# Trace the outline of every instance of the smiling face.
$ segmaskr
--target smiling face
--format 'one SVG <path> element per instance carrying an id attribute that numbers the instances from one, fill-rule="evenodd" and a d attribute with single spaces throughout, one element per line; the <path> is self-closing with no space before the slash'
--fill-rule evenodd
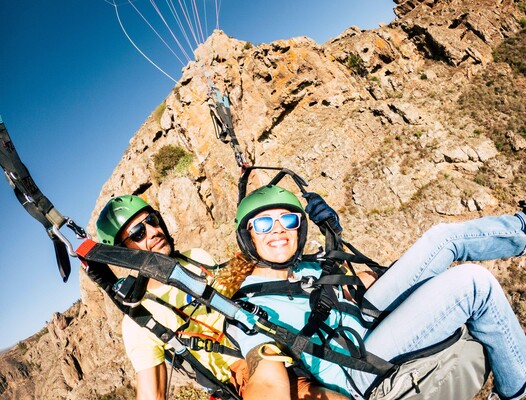
<path id="1" fill-rule="evenodd" d="M 145 221 L 149 214 L 149 211 L 143 211 L 138 214 L 128 222 L 126 226 L 122 231 L 120 235 L 120 241 L 124 240 L 124 244 L 127 248 L 157 252 L 167 255 L 171 255 L 171 247 L 160 225 L 153 226 Z M 138 224 L 143 224 L 145 229 L 145 235 L 137 242 L 128 237 L 133 230 L 133 229 Z"/>
<path id="2" fill-rule="evenodd" d="M 275 220 L 272 229 L 267 233 L 263 233 L 259 234 L 255 232 L 251 224 L 248 227 L 253 242 L 257 252 L 261 259 L 275 263 L 284 263 L 293 257 L 297 249 L 298 243 L 298 229 L 289 230 L 285 229 L 281 224 L 278 219 L 281 215 L 290 213 L 290 211 L 282 208 L 277 209 L 272 209 L 263 211 L 257 214 L 254 218 L 262 217 L 264 216 L 273 218 Z"/>

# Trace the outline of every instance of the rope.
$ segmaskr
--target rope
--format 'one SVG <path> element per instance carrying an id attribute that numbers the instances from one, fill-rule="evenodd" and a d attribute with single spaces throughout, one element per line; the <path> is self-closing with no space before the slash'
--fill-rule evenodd
<path id="1" fill-rule="evenodd" d="M 215 0 L 216 18 L 216 29 L 219 29 L 219 14 L 221 6 L 221 0 L 219 0 L 219 6 L 217 0 Z"/>
<path id="2" fill-rule="evenodd" d="M 202 6 L 203 8 L 205 29 L 203 30 L 202 16 L 200 16 L 198 0 L 178 0 L 179 7 L 176 7 L 174 0 L 165 0 L 164 11 L 155 0 L 149 0 L 150 5 L 162 24 L 177 46 L 177 48 L 173 48 L 149 19 L 149 16 L 135 5 L 136 0 L 127 0 L 127 5 L 131 5 L 133 9 L 154 34 L 181 64 L 183 66 L 192 61 L 192 56 L 188 50 L 193 48 L 205 42 L 205 34 L 208 29 L 208 21 L 206 5 L 206 0 L 203 0 Z M 102 0 L 114 7 L 116 16 L 121 29 L 128 40 L 141 55 L 151 64 L 164 75 L 175 83 L 177 82 L 171 75 L 162 68 L 151 58 L 145 53 L 133 39 L 125 27 L 121 14 L 119 11 L 119 7 L 125 4 L 124 0 Z M 219 19 L 220 1 L 215 0 L 214 5 L 216 16 L 216 29 L 219 29 Z M 165 18 L 166 8 L 174 19 L 169 21 Z M 177 35 L 174 29 L 176 25 L 178 28 Z M 190 36 L 192 37 L 194 43 L 193 45 Z"/>
<path id="3" fill-rule="evenodd" d="M 194 19 L 199 30 L 201 37 L 200 41 L 202 42 L 200 43 L 204 43 L 205 39 L 202 28 L 202 25 L 199 16 L 196 0 L 192 0 L 192 3 L 194 15 Z M 205 11 L 205 16 L 206 14 L 206 8 Z"/>
<path id="4" fill-rule="evenodd" d="M 128 34 L 122 23 L 118 10 L 118 7 L 114 0 L 113 3 L 115 10 L 117 19 L 122 30 L 127 38 L 130 42 L 140 54 L 156 68 L 168 78 L 174 82 L 175 83 L 177 83 L 177 81 L 162 69 L 143 52 L 141 50 L 135 43 Z M 130 4 L 132 4 L 131 0 L 128 0 Z"/>
<path id="5" fill-rule="evenodd" d="M 194 39 L 196 47 L 197 46 L 199 45 L 199 41 L 196 36 L 193 26 L 190 20 L 189 15 L 188 9 L 185 2 L 184 4 L 179 0 L 179 4 L 180 4 L 183 15 L 185 18 L 187 24 Z"/>
<path id="6" fill-rule="evenodd" d="M 190 62 L 191 60 L 186 51 L 175 35 L 166 21 L 162 15 L 154 0 L 150 0 L 150 2 L 160 18 L 163 22 L 165 26 L 168 30 L 186 58 L 187 62 Z M 153 27 L 147 22 L 148 24 L 157 35 L 162 41 L 162 42 L 166 44 L 169 49 L 171 50 L 171 49 Z M 176 56 L 181 62 L 184 66 L 184 63 Z M 176 54 L 172 51 L 174 55 Z"/>
<path id="7" fill-rule="evenodd" d="M 167 5 L 179 28 L 186 40 L 187 45 L 188 45 L 191 49 L 192 45 L 188 36 L 185 29 L 184 28 L 181 20 L 178 14 L 172 1 L 173 0 L 166 0 Z"/>

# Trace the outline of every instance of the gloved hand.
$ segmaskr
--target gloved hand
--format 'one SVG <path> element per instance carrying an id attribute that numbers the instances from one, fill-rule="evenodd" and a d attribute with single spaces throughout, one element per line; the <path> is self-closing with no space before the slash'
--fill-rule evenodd
<path id="1" fill-rule="evenodd" d="M 319 194 L 313 192 L 309 192 L 302 195 L 307 200 L 308 204 L 305 210 L 309 217 L 320 229 L 323 234 L 325 234 L 325 230 L 322 224 L 326 222 L 336 234 L 340 234 L 343 230 L 339 222 L 339 217 L 335 210 L 331 208 Z"/>

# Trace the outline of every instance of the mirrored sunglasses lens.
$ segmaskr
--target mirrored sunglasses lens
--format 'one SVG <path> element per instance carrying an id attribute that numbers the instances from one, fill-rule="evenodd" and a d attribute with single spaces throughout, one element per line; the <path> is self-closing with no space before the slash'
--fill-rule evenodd
<path id="1" fill-rule="evenodd" d="M 284 228 L 289 230 L 293 229 L 297 229 L 300 225 L 300 219 L 298 215 L 294 214 L 290 213 L 292 214 L 285 214 L 280 216 L 279 220 L 281 224 Z"/>
<path id="2" fill-rule="evenodd" d="M 140 223 L 132 227 L 128 236 L 128 238 L 136 242 L 140 241 L 145 237 L 146 229 L 145 225 L 142 223 Z"/>
<path id="3" fill-rule="evenodd" d="M 256 233 L 266 233 L 268 232 L 272 229 L 274 221 L 273 218 L 269 217 L 260 217 L 253 220 L 253 227 Z"/>

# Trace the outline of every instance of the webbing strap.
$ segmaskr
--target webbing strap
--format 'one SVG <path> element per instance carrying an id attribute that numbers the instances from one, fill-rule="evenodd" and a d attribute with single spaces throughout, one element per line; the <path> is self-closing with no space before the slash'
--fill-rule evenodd
<path id="1" fill-rule="evenodd" d="M 184 344 L 190 349 L 195 351 L 202 350 L 208 352 L 212 352 L 235 357 L 240 359 L 243 358 L 242 354 L 240 350 L 231 348 L 227 346 L 223 345 L 216 341 L 209 339 L 204 339 L 197 337 L 179 337 L 179 340 Z"/>
<path id="2" fill-rule="evenodd" d="M 208 306 L 233 319 L 240 307 L 231 300 L 222 295 L 209 285 L 205 279 L 183 267 L 177 260 L 159 253 L 105 245 L 86 239 L 77 250 L 79 257 L 87 261 L 92 261 L 126 268 L 139 271 L 141 275 L 175 287 L 189 294 L 200 301 L 204 306 Z"/>
<path id="3" fill-rule="evenodd" d="M 0 164 L 4 170 L 8 181 L 14 190 L 17 197 L 20 202 L 33 217 L 43 224 L 46 229 L 52 226 L 60 227 L 66 222 L 66 218 L 61 215 L 54 207 L 52 203 L 44 196 L 33 180 L 26 167 L 21 160 L 2 120 L 0 118 Z"/>
<path id="4" fill-rule="evenodd" d="M 7 180 L 13 189 L 16 196 L 19 201 L 29 214 L 43 225 L 54 244 L 55 252 L 60 274 L 64 282 L 66 282 L 71 272 L 71 267 L 66 245 L 50 229 L 54 227 L 58 229 L 67 222 L 67 218 L 61 215 L 49 200 L 43 194 L 33 180 L 28 170 L 21 160 L 2 120 L 0 116 L 0 165 L 3 169 Z"/>
<path id="5" fill-rule="evenodd" d="M 210 89 L 210 97 L 209 106 L 216 136 L 219 139 L 224 143 L 229 143 L 234 151 L 236 160 L 238 166 L 244 168 L 248 166 L 247 162 L 242 151 L 234 130 L 230 108 L 229 100 L 227 96 L 222 96 L 219 90 L 212 86 Z"/>
<path id="6" fill-rule="evenodd" d="M 278 343 L 284 344 L 290 349 L 297 341 L 304 348 L 304 352 L 324 360 L 338 364 L 345 367 L 378 375 L 383 375 L 391 371 L 396 366 L 364 350 L 360 358 L 356 357 L 336 351 L 325 345 L 314 343 L 304 336 L 298 335 L 289 331 L 285 328 L 260 318 L 255 325 L 256 330 L 272 338 Z"/>
<path id="7" fill-rule="evenodd" d="M 168 308 L 185 322 L 178 328 L 176 333 L 180 341 L 192 350 L 204 350 L 208 352 L 213 352 L 233 356 L 238 358 L 242 358 L 242 355 L 240 351 L 220 344 L 219 340 L 222 336 L 222 332 L 194 318 L 183 311 L 184 305 L 181 309 L 148 292 L 144 296 L 144 298 L 154 301 Z M 206 335 L 184 331 L 192 320 L 196 324 L 204 326 L 217 335 L 219 333 L 218 338 L 214 337 L 201 337 Z"/>
<path id="8" fill-rule="evenodd" d="M 211 371 L 206 368 L 204 368 L 197 358 L 191 353 L 187 347 L 181 352 L 171 350 L 167 351 L 172 354 L 173 359 L 168 358 L 168 362 L 177 361 L 176 358 L 181 358 L 189 364 L 195 371 L 199 372 L 195 377 L 197 382 L 206 388 L 210 388 L 212 384 L 218 387 L 213 391 L 209 392 L 211 398 L 220 398 L 229 400 L 231 399 L 238 400 L 242 400 L 242 399 L 229 382 L 222 382 L 215 377 Z M 182 366 L 181 363 L 178 364 Z"/>
<path id="9" fill-rule="evenodd" d="M 171 354 L 170 361 L 184 370 L 188 372 L 183 366 L 183 361 L 192 367 L 193 371 L 196 371 L 201 375 L 196 377 L 198 382 L 209 388 L 211 383 L 218 387 L 219 392 L 213 392 L 216 397 L 221 396 L 222 398 L 229 399 L 242 400 L 231 386 L 226 382 L 222 382 L 215 377 L 203 364 L 199 362 L 189 350 L 195 350 L 216 351 L 223 354 L 241 358 L 240 351 L 221 345 L 212 346 L 204 340 L 204 344 L 198 341 L 191 342 L 193 338 L 187 339 L 178 337 L 177 333 L 157 322 L 149 311 L 143 306 L 139 304 L 133 308 L 134 313 L 130 313 L 130 307 L 124 305 L 116 299 L 113 288 L 118 279 L 107 264 L 81 258 L 88 267 L 86 271 L 89 277 L 101 287 L 107 294 L 120 311 L 130 316 L 130 318 L 140 326 L 149 330 L 165 343 L 170 344 L 173 348 L 166 352 Z M 85 241 L 78 250 L 80 254 L 86 254 L 95 247 L 91 241 Z M 178 359 L 183 360 L 175 362 Z"/>
<path id="10" fill-rule="evenodd" d="M 309 292 L 304 287 L 304 282 L 302 281 L 291 282 L 287 280 L 280 280 L 278 281 L 262 282 L 243 286 L 237 291 L 233 297 L 233 299 L 249 298 L 267 295 L 293 296 L 296 295 L 309 296 Z"/>
<path id="11" fill-rule="evenodd" d="M 182 349 L 181 345 L 183 345 L 190 350 L 195 351 L 203 350 L 207 352 L 211 352 L 235 357 L 242 358 L 240 350 L 231 348 L 211 339 L 205 339 L 197 337 L 183 337 L 180 331 L 175 332 L 158 322 L 144 306 L 140 305 L 134 308 L 135 312 L 133 316 L 129 316 L 140 326 L 146 328 L 156 335 L 161 341 L 174 345 L 174 340 L 180 343 L 176 348 Z"/>

